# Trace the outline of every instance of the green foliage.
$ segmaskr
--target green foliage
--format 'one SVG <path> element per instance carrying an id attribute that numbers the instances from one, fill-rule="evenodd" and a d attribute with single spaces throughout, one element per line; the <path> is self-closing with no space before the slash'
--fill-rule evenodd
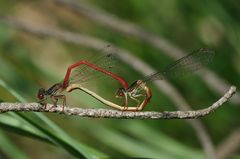
<path id="1" fill-rule="evenodd" d="M 10 158 L 42 158 L 39 154 L 47 153 L 52 154 L 41 149 L 40 142 L 50 145 L 55 158 L 61 157 L 70 158 L 107 158 L 107 156 L 120 157 L 118 156 L 131 157 L 166 158 L 172 159 L 177 158 L 187 159 L 196 158 L 207 158 L 197 138 L 195 133 L 187 122 L 174 120 L 168 121 L 138 121 L 106 119 L 92 119 L 40 113 L 7 113 L 0 115 L 0 156 L 4 155 Z M 239 1 L 181 1 L 131 0 L 113 1 L 105 0 L 99 1 L 93 0 L 88 2 L 127 21 L 131 21 L 150 32 L 167 40 L 183 49 L 188 53 L 201 47 L 213 48 L 216 52 L 215 58 L 209 68 L 230 83 L 239 86 L 239 76 L 240 68 L 239 61 L 240 51 L 239 38 L 240 34 L 239 25 Z M 6 102 L 31 102 L 36 101 L 36 93 L 39 87 L 46 88 L 57 82 L 61 81 L 68 66 L 78 60 L 88 57 L 90 53 L 96 55 L 96 51 L 47 37 L 39 37 L 25 32 L 17 31 L 4 24 L 0 24 L 0 100 Z M 60 6 L 56 7 L 54 3 L 38 1 L 27 1 L 11 1 L 0 2 L 1 14 L 10 14 L 14 17 L 34 23 L 38 25 L 58 27 L 75 32 L 81 32 L 110 42 L 129 51 L 134 55 L 140 58 L 154 68 L 159 70 L 173 61 L 157 49 L 136 38 L 123 35 L 91 21 L 85 17 L 79 16 Z M 216 100 L 219 96 L 208 87 L 202 79 L 194 76 L 183 79 L 170 81 L 195 110 L 207 106 Z M 220 144 L 232 130 L 239 126 L 239 107 L 229 104 L 210 116 L 204 119 L 203 122 L 214 141 L 215 146 Z M 103 97 L 119 102 L 114 98 L 114 94 L 118 87 L 118 83 L 104 79 L 90 82 L 87 86 L 93 91 L 100 92 Z M 153 98 L 146 110 L 177 110 L 169 98 L 150 84 L 153 91 Z M 79 92 L 68 95 L 67 100 L 69 105 L 77 105 L 85 107 L 99 106 L 106 107 L 89 96 Z M 121 74 L 129 82 L 142 76 L 129 66 L 123 64 L 119 66 Z M 32 139 L 34 146 L 30 148 L 32 153 L 26 151 L 27 147 L 19 141 L 25 137 Z M 239 158 L 238 154 L 232 158 Z"/>

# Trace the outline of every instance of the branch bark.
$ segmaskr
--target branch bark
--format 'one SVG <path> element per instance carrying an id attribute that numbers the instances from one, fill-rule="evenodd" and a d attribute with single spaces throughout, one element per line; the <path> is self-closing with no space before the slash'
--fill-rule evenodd
<path id="1" fill-rule="evenodd" d="M 73 115 L 81 117 L 104 118 L 109 118 L 132 119 L 194 119 L 198 118 L 203 117 L 213 112 L 219 108 L 227 101 L 231 98 L 236 91 L 236 87 L 232 86 L 220 99 L 207 108 L 197 110 L 193 111 L 165 111 L 161 112 L 147 111 L 134 112 L 126 111 L 121 111 L 109 109 L 94 109 L 71 107 L 65 107 L 64 111 L 62 111 L 62 106 L 60 105 L 54 108 L 52 104 L 47 104 L 46 110 L 41 104 L 37 103 L 0 103 L 0 113 L 5 113 L 10 111 L 19 112 L 25 112 L 25 111 L 29 112 L 33 111 L 35 112 L 39 112 L 58 113 L 66 115 Z"/>

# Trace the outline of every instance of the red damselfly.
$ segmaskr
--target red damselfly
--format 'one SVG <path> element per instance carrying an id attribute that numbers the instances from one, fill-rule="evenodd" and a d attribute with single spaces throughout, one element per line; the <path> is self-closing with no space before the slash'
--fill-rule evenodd
<path id="1" fill-rule="evenodd" d="M 115 54 L 112 53 L 105 55 L 92 62 L 86 61 L 88 60 L 83 60 L 79 61 L 72 65 L 68 67 L 66 74 L 63 81 L 55 84 L 48 89 L 46 90 L 43 88 L 39 89 L 37 96 L 40 101 L 39 102 L 44 105 L 46 109 L 46 100 L 50 98 L 53 102 L 54 106 L 56 106 L 59 99 L 63 100 L 63 111 L 66 104 L 66 99 L 65 95 L 62 95 L 63 91 L 71 92 L 72 90 L 77 89 L 72 87 L 74 85 L 83 83 L 89 80 L 91 79 L 89 78 L 94 78 L 95 75 L 100 72 L 101 73 L 111 77 L 116 80 L 118 80 L 124 89 L 128 89 L 128 85 L 126 81 L 121 77 L 115 74 L 111 71 L 114 67 L 113 65 L 115 61 L 114 60 Z M 71 89 L 67 87 L 71 86 Z M 109 45 L 106 47 L 110 47 Z M 80 86 L 82 85 L 77 85 Z"/>

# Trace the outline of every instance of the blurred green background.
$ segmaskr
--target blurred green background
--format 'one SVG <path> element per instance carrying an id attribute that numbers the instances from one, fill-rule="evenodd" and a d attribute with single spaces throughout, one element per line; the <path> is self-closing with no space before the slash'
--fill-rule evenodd
<path id="1" fill-rule="evenodd" d="M 209 158 L 201 144 L 192 125 L 184 120 L 130 120 L 108 119 L 96 119 L 73 117 L 56 114 L 34 113 L 6 113 L 0 115 L 0 158 L 116 158 L 131 157 L 160 158 L 190 158 Z M 76 2 L 86 4 L 93 10 L 97 8 L 113 15 L 113 18 L 118 18 L 132 23 L 155 36 L 160 37 L 177 46 L 188 53 L 201 47 L 209 47 L 216 51 L 216 56 L 208 68 L 229 83 L 239 86 L 240 61 L 240 1 L 233 0 L 191 1 L 184 0 L 180 1 L 174 0 L 165 1 L 149 0 L 123 0 L 119 1 L 109 0 L 76 1 Z M 68 66 L 78 60 L 100 55 L 99 52 L 104 46 L 97 49 L 64 41 L 60 39 L 42 35 L 40 36 L 19 30 L 7 24 L 0 21 L 0 100 L 4 102 L 36 102 L 36 93 L 40 87 L 48 88 L 53 84 L 62 80 Z M 41 27 L 58 28 L 80 34 L 86 35 L 109 42 L 120 48 L 127 50 L 134 56 L 140 59 L 153 68 L 158 70 L 175 60 L 159 49 L 138 38 L 117 31 L 99 23 L 83 14 L 74 12 L 64 5 L 60 5 L 52 1 L 45 0 L 41 1 L 25 0 L 18 1 L 14 0 L 6 1 L 1 0 L 0 5 L 0 16 L 9 16 L 33 27 Z M 229 102 L 215 113 L 201 119 L 214 146 L 217 158 L 240 158 L 238 145 L 226 156 L 221 156 L 221 147 L 233 132 L 239 132 L 239 103 L 233 104 Z M 219 98 L 220 94 L 212 90 L 199 76 L 194 75 L 180 80 L 171 80 L 171 84 L 177 89 L 194 110 L 208 106 Z M 108 78 L 99 79 L 88 82 L 88 88 L 115 102 L 120 102 L 113 97 L 120 84 Z M 179 109 L 168 96 L 151 84 L 153 95 L 151 102 L 145 110 L 155 110 L 159 111 Z M 82 107 L 107 108 L 104 105 L 82 92 L 74 92 L 67 95 L 67 101 L 69 105 L 75 105 Z M 128 64 L 121 60 L 116 69 L 129 82 L 144 76 Z M 240 145 L 240 136 L 231 142 L 237 141 Z"/>

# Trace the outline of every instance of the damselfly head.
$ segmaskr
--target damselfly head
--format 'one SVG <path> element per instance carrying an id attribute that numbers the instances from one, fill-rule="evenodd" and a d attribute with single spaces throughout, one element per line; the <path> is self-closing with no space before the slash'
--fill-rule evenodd
<path id="1" fill-rule="evenodd" d="M 123 88 L 119 88 L 116 93 L 116 97 L 119 98 L 124 96 L 126 92 L 127 91 Z"/>
<path id="2" fill-rule="evenodd" d="M 45 97 L 45 93 L 46 95 L 45 91 L 46 92 L 44 88 L 40 88 L 38 92 L 37 97 L 38 99 L 43 100 Z"/>

